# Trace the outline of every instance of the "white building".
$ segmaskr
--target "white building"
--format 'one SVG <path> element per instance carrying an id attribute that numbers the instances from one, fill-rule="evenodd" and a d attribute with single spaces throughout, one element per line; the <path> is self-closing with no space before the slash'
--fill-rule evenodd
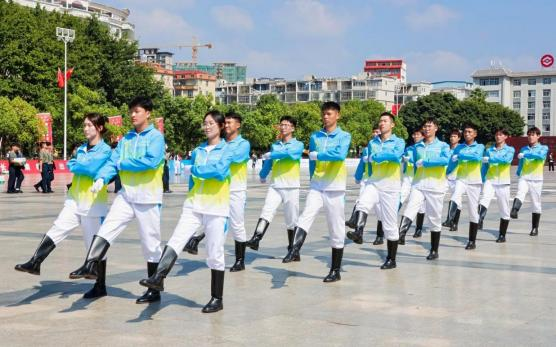
<path id="1" fill-rule="evenodd" d="M 450 93 L 459 100 L 463 100 L 470 96 L 471 92 L 474 88 L 472 82 L 460 81 L 441 81 L 437 82 L 432 82 L 432 88 L 431 93 Z"/>
<path id="2" fill-rule="evenodd" d="M 134 25 L 128 22 L 127 19 L 130 13 L 129 9 L 119 9 L 106 5 L 91 1 L 83 0 L 12 0 L 16 3 L 25 6 L 34 8 L 38 5 L 43 9 L 49 11 L 63 12 L 77 17 L 88 18 L 94 16 L 109 27 L 110 31 L 114 37 L 119 38 L 125 37 L 130 40 L 134 40 Z"/>
<path id="3" fill-rule="evenodd" d="M 556 123 L 554 115 L 556 114 L 555 100 L 556 90 L 556 70 L 550 70 L 527 72 L 513 72 L 506 68 L 497 67 L 489 69 L 476 71 L 472 74 L 474 86 L 483 89 L 487 94 L 487 101 L 492 102 L 497 102 L 520 113 L 526 123 L 526 128 L 535 126 L 541 129 L 542 135 L 549 136 L 556 135 Z"/>

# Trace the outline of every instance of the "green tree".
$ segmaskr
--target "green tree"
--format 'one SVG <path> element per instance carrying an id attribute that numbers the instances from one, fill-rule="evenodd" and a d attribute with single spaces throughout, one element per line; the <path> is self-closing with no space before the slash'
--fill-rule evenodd
<path id="1" fill-rule="evenodd" d="M 0 137 L 2 137 L 2 145 L 6 147 L 13 143 L 18 143 L 22 146 L 22 150 L 28 155 L 32 154 L 36 143 L 40 136 L 45 130 L 43 125 L 36 115 L 37 111 L 34 107 L 22 99 L 18 97 L 11 100 L 6 97 L 0 97 L 0 114 L 1 118 L 0 125 Z"/>

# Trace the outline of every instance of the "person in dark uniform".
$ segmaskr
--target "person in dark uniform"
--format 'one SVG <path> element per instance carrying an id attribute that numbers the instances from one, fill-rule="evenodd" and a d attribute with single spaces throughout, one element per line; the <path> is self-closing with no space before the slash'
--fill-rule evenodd
<path id="1" fill-rule="evenodd" d="M 11 149 L 8 153 L 9 169 L 9 176 L 8 180 L 7 193 L 22 193 L 21 189 L 21 185 L 24 178 L 23 170 L 26 161 L 21 152 L 18 144 L 12 144 Z"/>
<path id="2" fill-rule="evenodd" d="M 164 163 L 164 167 L 162 179 L 163 185 L 163 192 L 166 193 L 172 193 L 169 186 L 169 171 L 168 162 L 170 154 L 167 151 L 167 147 L 166 145 L 165 159 Z"/>

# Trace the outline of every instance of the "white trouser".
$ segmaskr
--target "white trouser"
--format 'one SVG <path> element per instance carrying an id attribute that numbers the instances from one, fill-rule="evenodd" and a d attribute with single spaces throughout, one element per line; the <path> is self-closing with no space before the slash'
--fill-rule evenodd
<path id="1" fill-rule="evenodd" d="M 271 223 L 280 204 L 283 204 L 284 216 L 287 229 L 294 229 L 298 220 L 299 212 L 299 188 L 279 188 L 269 187 L 260 217 Z"/>
<path id="2" fill-rule="evenodd" d="M 58 216 L 50 230 L 46 234 L 56 245 L 67 237 L 73 230 L 79 226 L 81 226 L 83 233 L 83 239 L 86 249 L 88 249 L 94 236 L 99 230 L 104 217 L 89 217 L 80 215 L 76 213 L 76 208 L 70 205 L 64 207 Z"/>
<path id="3" fill-rule="evenodd" d="M 167 245 L 171 247 L 177 254 L 181 253 L 185 245 L 191 236 L 198 230 L 203 230 L 206 236 L 207 266 L 212 269 L 221 271 L 225 270 L 224 244 L 226 239 L 227 225 L 228 218 L 223 216 L 218 216 L 203 214 L 195 212 L 190 208 L 183 207 L 181 216 Z"/>
<path id="4" fill-rule="evenodd" d="M 496 196 L 500 215 L 500 218 L 507 220 L 511 219 L 510 218 L 510 208 L 509 204 L 510 194 L 510 184 L 501 185 L 497 184 L 493 184 L 488 179 L 483 185 L 482 191 L 482 195 L 480 201 L 480 205 L 482 205 L 488 209 L 491 201 L 494 196 Z"/>
<path id="5" fill-rule="evenodd" d="M 429 226 L 431 231 L 441 231 L 441 225 L 443 202 L 445 193 L 435 191 L 421 190 L 413 188 L 411 192 L 403 215 L 413 221 L 415 220 L 417 213 L 425 213 L 426 219 L 425 223 Z M 420 211 L 424 208 L 424 212 Z"/>
<path id="6" fill-rule="evenodd" d="M 542 213 L 541 202 L 541 194 L 543 183 L 543 181 L 533 181 L 527 180 L 520 178 L 518 182 L 518 190 L 515 198 L 519 199 L 523 203 L 528 192 L 530 196 L 533 207 L 532 212 L 535 213 Z"/>
<path id="7" fill-rule="evenodd" d="M 365 184 L 365 188 L 357 206 L 357 210 L 365 212 L 367 214 L 378 205 L 380 205 L 380 209 L 378 219 L 382 222 L 382 226 L 387 240 L 394 241 L 399 240 L 399 232 L 397 224 L 399 202 L 400 200 L 400 191 L 387 191 L 381 190 L 372 183 L 368 184 Z"/>
<path id="8" fill-rule="evenodd" d="M 234 240 L 240 242 L 246 242 L 246 232 L 244 222 L 244 215 L 246 200 L 246 191 L 232 191 L 230 194 L 230 208 L 229 229 L 232 234 Z"/>
<path id="9" fill-rule="evenodd" d="M 345 235 L 345 218 L 344 214 L 345 196 L 345 191 L 321 191 L 310 189 L 306 201 L 305 208 L 298 220 L 297 226 L 308 233 L 318 213 L 324 208 L 328 226 L 331 247 L 339 249 L 344 247 Z"/>
<path id="10" fill-rule="evenodd" d="M 400 192 L 400 203 L 403 204 L 405 203 L 407 198 L 409 197 L 411 190 L 412 182 L 412 178 L 405 175 L 402 179 L 402 184 Z"/>
<path id="11" fill-rule="evenodd" d="M 450 194 L 450 196 L 454 194 L 455 189 L 456 185 L 456 180 L 447 179 L 448 186 L 448 190 Z"/>
<path id="12" fill-rule="evenodd" d="M 115 199 L 97 235 L 105 239 L 112 245 L 115 240 L 118 236 L 135 217 L 138 222 L 143 255 L 147 262 L 158 262 L 161 256 L 160 237 L 160 204 L 143 204 L 131 203 L 126 200 L 122 194 L 118 194 Z"/>
<path id="13" fill-rule="evenodd" d="M 365 189 L 365 183 L 361 183 L 360 188 L 358 199 L 357 198 L 355 205 L 357 211 L 357 205 Z M 377 221 L 381 221 L 380 217 L 381 215 L 380 208 L 380 204 L 376 204 L 374 208 L 375 214 L 377 218 Z"/>
<path id="14" fill-rule="evenodd" d="M 462 210 L 462 202 L 463 194 L 466 193 L 468 198 L 468 202 L 469 220 L 474 223 L 478 223 L 479 219 L 478 208 L 480 192 L 483 184 L 468 184 L 461 181 L 457 179 L 455 190 L 450 200 L 457 204 L 458 208 Z"/>

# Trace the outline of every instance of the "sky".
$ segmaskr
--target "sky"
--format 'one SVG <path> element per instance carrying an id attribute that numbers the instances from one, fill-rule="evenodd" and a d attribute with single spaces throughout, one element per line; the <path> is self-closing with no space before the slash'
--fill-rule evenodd
<path id="1" fill-rule="evenodd" d="M 156 47 L 176 53 L 175 60 L 188 62 L 191 58 L 190 49 L 179 49 L 175 46 L 190 44 L 194 35 L 200 43 L 211 43 L 214 48 L 199 50 L 199 63 L 230 61 L 247 66 L 247 77 L 281 77 L 291 79 L 299 79 L 309 75 L 320 77 L 348 77 L 362 72 L 365 59 L 402 58 L 407 62 L 407 78 L 409 82 L 455 80 L 471 80 L 470 75 L 477 69 L 489 68 L 492 63 L 517 71 L 541 70 L 540 57 L 547 52 L 556 55 L 556 26 L 554 20 L 556 1 L 544 0 L 468 0 L 462 1 L 392 0 L 345 0 L 341 1 L 311 0 L 229 0 L 99 0 L 99 2 L 119 8 L 130 8 L 129 21 L 135 25 L 135 34 L 141 47 Z"/>

